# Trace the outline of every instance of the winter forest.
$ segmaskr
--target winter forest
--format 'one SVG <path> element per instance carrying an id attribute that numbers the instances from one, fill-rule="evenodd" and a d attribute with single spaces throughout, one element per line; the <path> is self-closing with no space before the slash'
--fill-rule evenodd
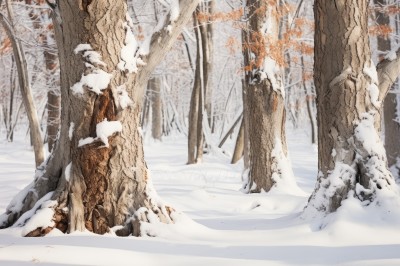
<path id="1" fill-rule="evenodd" d="M 396 79 L 400 74 L 400 1 L 395 0 L 0 0 L 0 265 L 326 265 L 400 265 L 400 86 Z"/>

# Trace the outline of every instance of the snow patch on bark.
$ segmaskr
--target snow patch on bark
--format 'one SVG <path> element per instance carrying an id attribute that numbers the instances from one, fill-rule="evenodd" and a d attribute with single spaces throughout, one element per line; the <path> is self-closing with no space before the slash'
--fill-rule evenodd
<path id="1" fill-rule="evenodd" d="M 121 59 L 117 66 L 120 70 L 125 71 L 125 70 L 131 73 L 136 73 L 138 69 L 138 65 L 142 65 L 145 63 L 140 59 L 139 46 L 133 33 L 133 24 L 129 14 L 127 12 L 126 17 L 127 22 L 123 23 L 123 27 L 126 33 L 124 42 L 124 46 L 121 49 Z"/>
<path id="2" fill-rule="evenodd" d="M 118 98 L 117 105 L 122 109 L 124 109 L 128 107 L 133 105 L 133 101 L 132 100 L 129 96 L 127 91 L 126 90 L 124 86 L 118 86 L 117 89 L 117 100 Z"/>
<path id="3" fill-rule="evenodd" d="M 79 142 L 78 147 L 84 146 L 85 145 L 90 144 L 97 140 L 100 140 L 105 144 L 104 147 L 109 147 L 108 138 L 109 137 L 113 135 L 115 133 L 122 132 L 122 125 L 120 121 L 107 121 L 107 119 L 106 119 L 96 125 L 96 133 L 97 137 L 96 138 L 90 137 L 88 137 L 84 139 L 80 139 Z"/>
<path id="4" fill-rule="evenodd" d="M 107 119 L 104 120 L 96 125 L 96 130 L 97 138 L 99 138 L 105 145 L 107 147 L 109 146 L 108 141 L 108 137 L 112 136 L 113 134 L 118 132 L 122 132 L 122 125 L 120 121 L 107 121 Z"/>
<path id="5" fill-rule="evenodd" d="M 68 164 L 65 169 L 65 178 L 68 183 L 70 181 L 71 173 L 72 162 Z"/>
<path id="6" fill-rule="evenodd" d="M 74 128 L 75 126 L 74 122 L 71 122 L 70 124 L 69 131 L 69 135 L 68 133 L 69 139 L 70 140 L 72 140 Z"/>
<path id="7" fill-rule="evenodd" d="M 272 89 L 277 92 L 281 94 L 284 99 L 285 95 L 285 91 L 282 78 L 282 70 L 275 60 L 267 56 L 264 60 L 263 66 L 259 73 L 260 81 L 267 79 L 271 82 Z"/>
<path id="8" fill-rule="evenodd" d="M 82 94 L 84 93 L 84 89 L 85 85 L 90 91 L 97 93 L 95 94 L 99 94 L 103 93 L 101 91 L 107 88 L 111 80 L 112 76 L 112 74 L 110 74 L 100 69 L 94 69 L 92 73 L 86 75 L 82 75 L 81 80 L 77 83 L 72 86 L 71 89 L 75 94 Z"/>
<path id="9" fill-rule="evenodd" d="M 101 66 L 106 67 L 106 65 L 101 59 L 101 55 L 97 52 L 93 50 L 90 44 L 80 44 L 74 50 L 75 54 L 81 53 L 83 52 L 82 56 L 85 61 L 85 65 L 87 69 L 90 73 L 86 74 L 82 74 L 80 81 L 74 84 L 71 88 L 74 94 L 83 94 L 85 86 L 91 91 L 101 95 L 101 91 L 107 88 L 111 80 L 112 75 L 103 70 L 98 67 Z"/>
<path id="10" fill-rule="evenodd" d="M 378 75 L 376 70 L 376 66 L 374 64 L 372 60 L 371 59 L 370 65 L 367 67 L 366 65 L 363 69 L 363 73 L 370 78 L 371 82 L 371 83 L 367 88 L 368 93 L 369 91 L 370 99 L 371 103 L 377 108 L 379 108 L 381 104 L 379 100 L 379 87 L 378 89 L 379 82 Z"/>

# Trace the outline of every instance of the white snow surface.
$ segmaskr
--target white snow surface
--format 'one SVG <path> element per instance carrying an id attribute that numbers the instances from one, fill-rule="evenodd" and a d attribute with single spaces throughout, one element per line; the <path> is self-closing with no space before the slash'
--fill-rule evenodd
<path id="1" fill-rule="evenodd" d="M 291 160 L 297 184 L 304 191 L 303 195 L 282 193 L 244 194 L 240 192 L 243 161 L 231 166 L 230 159 L 219 154 L 205 155 L 203 164 L 186 165 L 186 137 L 179 135 L 164 138 L 162 142 L 145 142 L 145 152 L 155 189 L 162 200 L 179 211 L 172 216 L 176 224 L 170 225 L 157 223 L 144 225 L 143 229 L 156 237 L 117 237 L 112 234 L 100 236 L 85 232 L 77 232 L 66 236 L 54 229 L 48 236 L 41 238 L 23 238 L 21 228 L 16 227 L 0 230 L 0 265 L 134 265 L 219 265 L 223 266 L 268 265 L 400 265 L 400 219 L 399 208 L 388 209 L 377 206 L 364 206 L 356 199 L 352 197 L 345 201 L 336 214 L 325 218 L 325 227 L 320 230 L 321 221 L 303 219 L 299 217 L 315 184 L 317 176 L 317 155 L 303 129 L 289 132 L 288 140 Z M 16 134 L 14 144 L 0 140 L 0 213 L 4 212 L 13 196 L 31 182 L 34 172 L 34 157 L 25 134 Z M 39 224 L 48 225 L 52 203 L 48 195 L 43 201 Z M 234 141 L 230 139 L 224 148 L 233 150 Z"/>

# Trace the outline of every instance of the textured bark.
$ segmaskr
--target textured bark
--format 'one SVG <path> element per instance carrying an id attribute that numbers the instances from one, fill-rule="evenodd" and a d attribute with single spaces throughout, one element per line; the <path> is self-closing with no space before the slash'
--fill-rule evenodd
<path id="1" fill-rule="evenodd" d="M 241 158 L 243 156 L 244 148 L 244 121 L 242 118 L 242 120 L 238 134 L 234 151 L 231 162 L 233 164 L 237 163 Z"/>
<path id="2" fill-rule="evenodd" d="M 14 57 L 18 72 L 18 79 L 22 97 L 24 105 L 28 118 L 31 135 L 31 141 L 34 149 L 35 159 L 35 163 L 37 167 L 43 162 L 45 158 L 44 153 L 42 136 L 41 134 L 40 125 L 30 86 L 26 60 L 22 45 L 19 39 L 15 35 L 12 23 L 0 12 L 0 22 L 3 26 L 11 42 L 13 50 Z M 14 15 L 12 11 L 11 3 L 8 0 L 6 3 L 10 19 L 12 20 Z"/>
<path id="3" fill-rule="evenodd" d="M 245 83 L 246 87 L 244 96 L 247 106 L 245 113 L 244 119 L 248 118 L 248 129 L 250 160 L 250 166 L 247 180 L 244 185 L 244 191 L 251 193 L 258 193 L 262 191 L 268 192 L 283 176 L 283 172 L 279 165 L 278 153 L 284 157 L 287 157 L 287 148 L 285 132 L 285 117 L 284 94 L 282 83 L 282 71 L 271 71 L 264 69 L 264 63 L 257 65 L 256 62 L 261 58 L 262 61 L 268 60 L 275 61 L 269 54 L 268 48 L 264 48 L 267 49 L 265 59 L 263 53 L 252 55 L 253 51 L 246 49 L 244 50 L 245 66 L 253 66 L 251 71 L 247 71 Z M 247 5 L 249 17 L 249 22 L 248 29 L 244 30 L 244 38 L 245 46 L 253 45 L 257 42 L 263 42 L 258 38 L 268 38 L 268 41 L 273 43 L 278 40 L 279 29 L 278 12 L 278 1 L 270 1 L 268 4 L 264 1 L 247 1 Z M 264 23 L 268 20 L 268 28 L 264 29 Z"/>
<path id="4" fill-rule="evenodd" d="M 156 77 L 152 79 L 151 78 L 149 83 L 149 87 L 151 91 L 152 99 L 152 138 L 156 140 L 161 140 L 162 135 L 163 131 L 163 115 L 162 111 L 161 90 L 160 78 Z"/>
<path id="5" fill-rule="evenodd" d="M 397 106 L 397 94 L 388 93 L 384 100 L 383 111 L 385 134 L 385 146 L 388 163 L 389 168 L 395 165 L 400 155 L 400 126 L 398 122 L 396 122 Z M 390 39 L 382 36 L 378 36 L 377 39 L 378 50 L 382 53 L 385 54 L 391 50 L 391 46 Z M 377 25 L 390 26 L 390 18 L 386 13 L 377 11 L 375 12 Z M 388 2 L 385 0 L 374 0 L 374 4 L 377 6 L 385 6 Z"/>
<path id="6" fill-rule="evenodd" d="M 52 154 L 43 168 L 37 171 L 34 183 L 22 192 L 24 197 L 21 208 L 9 206 L 6 213 L 0 217 L 0 227 L 7 227 L 13 224 L 43 196 L 52 191 L 51 198 L 55 202 L 53 224 L 46 228 L 39 228 L 26 235 L 32 236 L 43 235 L 55 227 L 66 233 L 86 229 L 99 234 L 109 232 L 111 228 L 118 225 L 123 226 L 115 234 L 122 235 L 141 235 L 140 222 L 148 222 L 156 216 L 162 223 L 171 223 L 170 214 L 172 209 L 165 206 L 155 198 L 144 157 L 142 139 L 140 131 L 140 116 L 144 87 L 158 61 L 163 57 L 181 31 L 198 2 L 180 2 L 180 15 L 176 21 L 170 22 L 168 16 L 163 28 L 154 34 L 150 47 L 150 53 L 142 58 L 148 64 L 138 67 L 137 72 L 123 71 L 117 66 L 121 59 L 120 54 L 125 41 L 127 5 L 125 0 L 99 0 L 95 1 L 60 1 L 59 9 L 63 25 L 56 30 L 61 69 L 61 87 L 62 109 L 60 135 Z M 83 94 L 73 92 L 70 88 L 80 81 L 83 74 L 92 71 L 84 67 L 90 63 L 96 68 L 112 74 L 108 87 L 99 94 L 90 91 L 88 87 L 83 88 Z M 105 120 L 110 121 L 119 121 L 123 130 L 108 137 L 108 145 L 98 138 L 85 145 L 79 145 L 80 140 L 97 136 L 96 126 Z M 86 52 L 73 53 L 78 44 L 90 44 L 93 50 L 101 55 L 104 64 L 97 64 L 82 56 Z M 133 102 L 125 107 L 120 100 L 121 87 L 125 88 L 127 94 Z"/>
<path id="7" fill-rule="evenodd" d="M 317 0 L 314 7 L 314 11 L 316 23 L 315 44 L 315 57 L 314 76 L 317 94 L 318 122 L 318 163 L 319 173 L 318 180 L 315 190 L 310 198 L 306 211 L 328 213 L 336 211 L 341 205 L 342 201 L 348 197 L 349 193 L 363 201 L 374 201 L 377 196 L 377 190 L 393 191 L 394 180 L 387 168 L 387 163 L 383 146 L 379 139 L 378 130 L 380 126 L 380 102 L 386 94 L 382 89 L 382 82 L 379 83 L 379 98 L 372 94 L 378 90 L 377 81 L 373 73 L 376 68 L 372 65 L 368 34 L 368 0 L 358 0 L 350 2 L 344 1 L 331 1 Z M 369 146 L 367 140 L 375 142 Z M 366 140 L 363 134 L 369 134 Z M 379 75 L 379 81 L 383 80 Z"/>

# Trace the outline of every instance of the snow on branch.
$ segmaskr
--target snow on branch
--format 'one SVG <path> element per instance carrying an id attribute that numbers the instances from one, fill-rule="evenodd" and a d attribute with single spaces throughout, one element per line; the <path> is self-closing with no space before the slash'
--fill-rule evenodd
<path id="1" fill-rule="evenodd" d="M 170 49 L 178 36 L 180 35 L 184 27 L 191 17 L 200 0 L 186 1 L 188 0 L 171 0 L 171 8 L 170 12 L 164 21 L 163 26 L 159 29 L 151 36 L 149 44 L 148 53 L 141 59 L 146 63 L 143 67 L 139 69 L 137 79 L 137 86 L 142 89 L 137 91 L 139 99 L 143 95 L 145 86 L 151 74 L 160 61 Z"/>

